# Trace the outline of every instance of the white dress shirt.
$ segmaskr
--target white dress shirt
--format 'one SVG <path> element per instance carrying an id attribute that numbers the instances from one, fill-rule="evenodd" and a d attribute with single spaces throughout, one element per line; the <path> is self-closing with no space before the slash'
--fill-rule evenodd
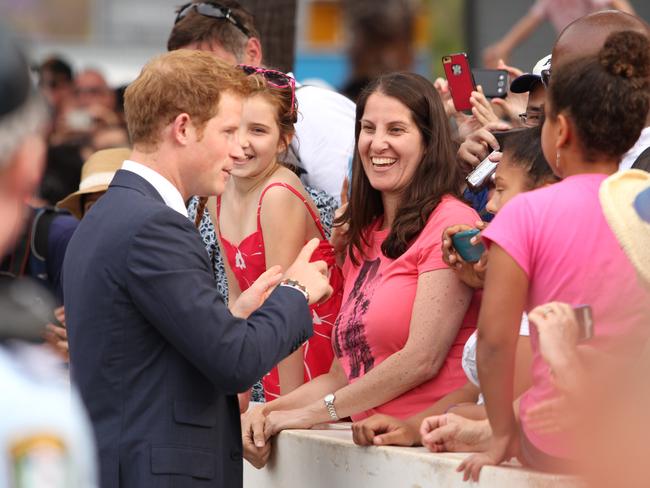
<path id="1" fill-rule="evenodd" d="M 121 169 L 133 172 L 143 178 L 155 188 L 162 198 L 166 205 L 186 217 L 188 217 L 187 209 L 181 194 L 175 186 L 170 181 L 154 170 L 144 165 L 131 160 L 125 160 Z"/>
<path id="2" fill-rule="evenodd" d="M 619 171 L 630 169 L 636 160 L 642 152 L 650 146 L 650 127 L 645 127 L 642 131 L 640 137 L 632 148 L 623 156 L 621 161 L 619 165 Z"/>
<path id="3" fill-rule="evenodd" d="M 299 109 L 292 146 L 300 161 L 298 165 L 308 173 L 301 177 L 303 183 L 313 188 L 327 192 L 340 204 L 340 194 L 343 181 L 348 174 L 348 168 L 354 152 L 355 104 L 344 96 L 332 90 L 328 90 L 318 86 L 304 86 L 296 83 L 296 97 Z"/>

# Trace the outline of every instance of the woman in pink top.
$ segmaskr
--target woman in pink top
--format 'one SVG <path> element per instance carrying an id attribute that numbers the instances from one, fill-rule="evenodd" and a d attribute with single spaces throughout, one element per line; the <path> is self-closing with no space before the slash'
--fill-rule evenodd
<path id="1" fill-rule="evenodd" d="M 264 425 L 267 436 L 286 428 L 303 428 L 345 417 L 358 419 L 380 411 L 403 419 L 424 408 L 464 382 L 461 360 L 463 345 L 474 329 L 477 309 L 472 290 L 462 283 L 442 260 L 441 237 L 444 227 L 460 222 L 472 225 L 479 216 L 458 198 L 462 180 L 442 102 L 433 85 L 423 77 L 408 72 L 384 75 L 367 87 L 357 104 L 356 151 L 353 167 L 351 200 L 339 222 L 347 226 L 347 258 L 343 268 L 345 279 L 343 302 L 333 338 L 337 359 L 329 373 L 248 414 L 243 425 L 244 435 L 259 434 Z"/>
<path id="2" fill-rule="evenodd" d="M 517 454 L 522 462 L 534 468 L 553 471 L 572 469 L 573 452 L 570 432 L 549 433 L 536 431 L 528 425 L 527 412 L 534 406 L 557 396 L 549 370 L 540 355 L 537 331 L 531 326 L 531 344 L 533 348 L 533 386 L 521 398 L 518 424 L 512 408 L 512 362 L 521 312 L 551 301 L 592 305 L 595 330 L 590 346 L 600 352 L 632 354 L 644 345 L 650 333 L 650 300 L 605 219 L 600 204 L 598 194 L 601 181 L 617 170 L 620 158 L 636 141 L 645 123 L 649 105 L 650 44 L 645 36 L 630 31 L 611 34 L 599 54 L 562 67 L 553 73 L 545 107 L 546 115 L 542 136 L 545 157 L 563 181 L 549 187 L 517 196 L 506 205 L 483 234 L 490 247 L 488 268 L 478 328 L 478 371 L 493 434 L 488 452 L 467 458 L 461 466 L 467 476 L 477 479 L 481 466 L 497 463 Z"/>

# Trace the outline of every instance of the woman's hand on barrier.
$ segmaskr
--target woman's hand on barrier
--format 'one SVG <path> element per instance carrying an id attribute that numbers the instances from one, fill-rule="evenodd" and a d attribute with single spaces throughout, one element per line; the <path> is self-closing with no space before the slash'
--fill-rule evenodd
<path id="1" fill-rule="evenodd" d="M 306 408 L 300 409 L 271 411 L 267 416 L 264 428 L 264 434 L 267 439 L 286 429 L 309 429 L 316 423 L 310 411 Z"/>
<path id="2" fill-rule="evenodd" d="M 432 452 L 480 452 L 487 449 L 492 432 L 488 420 L 473 420 L 451 413 L 433 416 L 425 418 L 421 424 L 420 431 L 422 445 Z"/>
<path id="3" fill-rule="evenodd" d="M 241 318 L 247 318 L 261 306 L 282 279 L 282 271 L 281 266 L 277 265 L 270 268 L 260 275 L 248 289 L 241 293 L 231 308 L 231 313 L 235 316 Z"/>
<path id="4" fill-rule="evenodd" d="M 408 422 L 389 416 L 381 414 L 377 414 L 358 422 L 352 424 L 353 441 L 358 445 L 364 446 L 377 445 L 386 445 L 409 446 L 418 445 L 420 437 L 417 429 Z"/>
<path id="5" fill-rule="evenodd" d="M 241 416 L 242 428 L 242 434 L 249 433 L 254 444 L 258 447 L 263 447 L 268 438 L 264 434 L 266 418 L 267 416 L 264 410 L 264 405 L 257 405 L 250 408 L 246 413 Z"/>
<path id="6" fill-rule="evenodd" d="M 262 468 L 267 462 L 271 452 L 271 444 L 264 434 L 264 428 L 266 417 L 263 409 L 263 405 L 251 407 L 247 413 L 241 415 L 241 424 L 243 453 L 243 457 L 258 469 Z"/>
<path id="7" fill-rule="evenodd" d="M 477 453 L 470 456 L 463 460 L 456 470 L 463 473 L 463 481 L 471 480 L 478 482 L 480 473 L 483 466 L 490 465 L 497 465 L 517 455 L 519 447 L 517 435 L 513 434 L 496 437 L 492 436 L 489 442 L 489 446 L 485 452 Z"/>

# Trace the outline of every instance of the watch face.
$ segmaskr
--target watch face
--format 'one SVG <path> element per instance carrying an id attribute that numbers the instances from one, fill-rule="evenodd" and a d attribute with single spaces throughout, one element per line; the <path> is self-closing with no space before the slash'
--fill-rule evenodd
<path id="1" fill-rule="evenodd" d="M 329 403 L 333 402 L 335 398 L 334 394 L 330 393 L 324 397 L 324 401 L 328 403 Z"/>

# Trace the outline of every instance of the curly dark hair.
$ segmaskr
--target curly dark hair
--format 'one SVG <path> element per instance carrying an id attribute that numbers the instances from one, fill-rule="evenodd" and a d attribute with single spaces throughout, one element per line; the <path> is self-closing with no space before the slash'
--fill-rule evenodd
<path id="1" fill-rule="evenodd" d="M 585 160 L 595 162 L 601 157 L 616 158 L 621 156 L 634 145 L 644 127 L 649 108 L 650 43 L 647 37 L 634 31 L 620 31 L 610 35 L 597 55 L 583 58 L 559 68 L 552 76 L 549 91 L 550 98 L 549 117 L 554 119 L 563 111 L 574 123 L 583 148 Z"/>
<path id="2" fill-rule="evenodd" d="M 380 192 L 372 187 L 362 165 L 358 151 L 358 141 L 361 129 L 361 122 L 368 98 L 376 92 L 395 98 L 408 108 L 415 124 L 419 130 L 423 139 L 424 153 L 412 179 L 403 192 L 400 205 L 388 236 L 381 247 L 384 256 L 394 259 L 403 254 L 422 230 L 431 214 L 447 193 L 459 198 L 462 181 L 462 175 L 456 160 L 456 146 L 452 139 L 451 132 L 439 94 L 428 79 L 416 74 L 405 72 L 398 72 L 380 76 L 365 88 L 357 101 L 355 124 L 355 152 L 353 164 L 350 201 L 344 213 L 335 221 L 335 225 L 348 224 L 348 253 L 353 263 L 358 264 L 357 256 L 364 256 L 364 246 L 368 245 L 367 234 L 368 226 L 385 213 Z"/>

